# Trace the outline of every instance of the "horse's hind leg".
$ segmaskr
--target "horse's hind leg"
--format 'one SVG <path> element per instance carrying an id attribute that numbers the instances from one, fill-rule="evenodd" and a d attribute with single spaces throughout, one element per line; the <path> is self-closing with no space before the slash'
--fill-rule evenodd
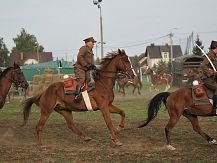
<path id="1" fill-rule="evenodd" d="M 132 92 L 134 95 L 136 87 L 132 85 L 134 88 L 133 87 L 133 92 Z"/>
<path id="2" fill-rule="evenodd" d="M 121 116 L 121 120 L 118 127 L 117 126 L 117 131 L 119 131 L 123 129 L 124 129 L 125 117 L 125 112 L 117 107 L 113 105 L 110 105 L 109 108 L 110 113 L 120 114 L 119 115 Z"/>
<path id="3" fill-rule="evenodd" d="M 42 144 L 42 130 L 48 118 L 51 113 L 51 112 L 46 111 L 42 111 L 41 114 L 40 118 L 36 127 L 37 137 L 37 142 L 40 147 Z M 43 110 L 42 108 L 41 110 Z"/>
<path id="4" fill-rule="evenodd" d="M 124 97 L 126 95 L 125 92 L 125 87 L 122 88 L 123 90 Z"/>
<path id="5" fill-rule="evenodd" d="M 175 126 L 177 123 L 180 116 L 174 115 L 176 114 L 171 114 L 170 116 L 170 120 L 169 121 L 165 128 L 166 137 L 167 141 L 167 148 L 170 150 L 174 150 L 177 148 L 174 148 L 171 144 L 171 131 Z"/>
<path id="6" fill-rule="evenodd" d="M 137 89 L 138 87 L 138 94 L 140 95 L 141 94 L 140 91 L 140 87 L 138 85 Z"/>
<path id="7" fill-rule="evenodd" d="M 72 130 L 72 132 L 73 132 L 79 136 L 82 140 L 87 141 L 91 140 L 91 138 L 86 136 L 87 135 L 83 134 L 77 127 L 76 128 L 73 121 L 72 112 L 68 111 L 59 110 L 55 109 L 55 111 L 62 115 L 65 119 L 67 123 L 68 128 Z"/>
<path id="8" fill-rule="evenodd" d="M 216 144 L 216 140 L 215 140 L 208 135 L 202 131 L 199 125 L 198 119 L 196 115 L 192 115 L 185 113 L 182 115 L 185 116 L 187 118 L 188 118 L 192 125 L 194 131 L 201 135 L 202 137 L 210 143 L 212 144 Z"/>

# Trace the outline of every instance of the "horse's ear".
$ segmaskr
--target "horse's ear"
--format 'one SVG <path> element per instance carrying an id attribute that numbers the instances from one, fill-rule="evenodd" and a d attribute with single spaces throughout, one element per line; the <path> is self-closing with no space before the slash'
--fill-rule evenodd
<path id="1" fill-rule="evenodd" d="M 122 54 L 121 50 L 119 48 L 118 50 L 118 54 Z"/>
<path id="2" fill-rule="evenodd" d="M 123 48 L 122 50 L 122 54 L 126 54 L 125 50 Z"/>
<path id="3" fill-rule="evenodd" d="M 14 68 L 19 68 L 19 66 L 15 61 L 14 64 Z"/>

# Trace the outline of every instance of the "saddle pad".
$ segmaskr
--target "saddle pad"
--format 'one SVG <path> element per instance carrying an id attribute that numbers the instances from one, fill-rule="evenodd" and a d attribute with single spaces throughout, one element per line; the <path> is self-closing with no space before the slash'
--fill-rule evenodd
<path id="1" fill-rule="evenodd" d="M 192 89 L 192 94 L 193 104 L 196 105 L 206 105 L 211 104 L 210 101 L 210 100 L 207 95 L 208 94 L 204 94 L 204 96 L 199 97 L 195 95 L 194 91 Z"/>
<path id="2" fill-rule="evenodd" d="M 73 91 L 75 92 L 76 91 L 77 81 L 74 79 L 70 77 L 69 78 L 65 78 L 64 81 L 64 89 L 66 94 L 70 92 L 74 92 Z"/>

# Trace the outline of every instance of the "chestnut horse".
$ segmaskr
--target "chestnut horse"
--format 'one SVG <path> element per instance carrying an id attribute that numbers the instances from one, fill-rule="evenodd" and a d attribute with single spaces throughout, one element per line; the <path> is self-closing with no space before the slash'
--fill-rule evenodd
<path id="1" fill-rule="evenodd" d="M 118 129 L 119 130 L 124 128 L 125 115 L 124 111 L 113 105 L 114 95 L 113 88 L 116 77 L 116 73 L 120 71 L 127 72 L 132 78 L 135 74 L 135 71 L 133 69 L 130 61 L 124 50 L 118 50 L 118 52 L 111 53 L 100 62 L 101 66 L 99 72 L 99 77 L 95 79 L 96 81 L 95 85 L 95 89 L 89 93 L 91 97 L 93 97 L 97 104 L 98 108 L 93 111 L 99 110 L 101 111 L 107 126 L 110 132 L 112 142 L 119 146 L 123 144 L 117 139 L 116 133 L 116 129 L 114 129 L 110 116 L 110 113 L 121 114 L 121 120 L 119 124 Z M 60 114 L 64 117 L 67 123 L 69 129 L 70 129 L 82 139 L 82 140 L 87 141 L 91 140 L 88 136 L 80 131 L 74 124 L 72 115 L 72 111 L 87 111 L 83 99 L 81 103 L 73 103 L 74 95 L 64 95 L 63 82 L 58 82 L 52 84 L 42 93 L 32 97 L 26 100 L 24 104 L 24 108 L 23 112 L 24 116 L 24 125 L 26 124 L 28 119 L 32 104 L 35 103 L 40 106 L 41 112 L 41 116 L 36 127 L 37 135 L 37 142 L 40 147 L 42 144 L 42 130 L 47 120 L 50 115 L 54 110 Z"/>
<path id="2" fill-rule="evenodd" d="M 28 88 L 28 84 L 19 66 L 15 62 L 13 67 L 9 67 L 4 70 L 0 75 L 0 109 L 2 109 L 5 103 L 7 95 L 11 87 L 12 83 L 14 83 L 15 88 L 18 89 L 18 87 L 22 87 L 22 88 L 26 89 Z"/>
<path id="3" fill-rule="evenodd" d="M 170 88 L 173 81 L 173 78 L 171 74 L 165 74 L 161 77 L 160 78 L 158 74 L 154 74 L 156 73 L 148 66 L 145 66 L 144 69 L 144 74 L 149 76 L 150 82 L 151 80 L 152 85 L 156 91 L 159 91 L 155 88 L 159 85 L 165 84 L 166 86 L 165 91 L 168 91 Z"/>
<path id="4" fill-rule="evenodd" d="M 175 149 L 171 144 L 171 137 L 170 139 L 172 129 L 173 129 L 178 121 L 182 115 L 186 117 L 191 123 L 194 131 L 195 131 L 211 144 L 217 144 L 215 139 L 214 139 L 202 131 L 199 125 L 198 120 L 198 116 L 216 116 L 216 112 L 211 104 L 203 105 L 194 105 L 193 102 L 192 96 L 192 92 L 191 88 L 181 88 L 171 93 L 167 92 L 163 92 L 158 94 L 154 97 L 151 100 L 148 106 L 148 116 L 145 122 L 138 127 L 143 127 L 147 125 L 156 117 L 159 110 L 161 106 L 162 101 L 163 102 L 167 109 L 169 114 L 170 119 L 165 128 L 166 137 L 167 141 L 167 148 L 170 150 L 175 150 Z"/>

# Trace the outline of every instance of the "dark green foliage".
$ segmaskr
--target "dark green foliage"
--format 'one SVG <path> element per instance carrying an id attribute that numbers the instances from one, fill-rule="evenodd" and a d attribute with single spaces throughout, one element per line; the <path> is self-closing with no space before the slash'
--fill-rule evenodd
<path id="1" fill-rule="evenodd" d="M 25 29 L 23 28 L 22 27 L 21 32 L 17 37 L 13 39 L 15 44 L 15 47 L 12 48 L 12 53 L 18 53 L 22 52 L 26 53 L 33 52 L 43 52 L 44 48 L 41 44 L 40 46 L 35 36 L 27 33 Z"/>
<path id="2" fill-rule="evenodd" d="M 9 52 L 4 42 L 3 43 L 3 38 L 0 37 L 0 67 L 8 67 L 9 65 L 9 55 L 8 57 Z"/>
<path id="3" fill-rule="evenodd" d="M 196 46 L 194 46 L 193 51 L 192 51 L 194 55 L 202 56 L 203 54 L 201 50 Z M 204 49 L 204 47 L 201 40 L 200 39 L 198 34 L 197 37 L 197 38 L 195 42 L 197 45 L 201 47 L 201 49 Z"/>

